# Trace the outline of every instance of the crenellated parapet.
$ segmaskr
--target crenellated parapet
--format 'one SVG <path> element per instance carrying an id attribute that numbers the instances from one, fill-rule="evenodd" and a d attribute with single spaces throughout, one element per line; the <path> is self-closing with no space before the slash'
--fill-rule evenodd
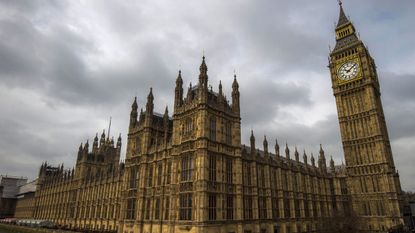
<path id="1" fill-rule="evenodd" d="M 330 166 L 331 167 L 327 168 L 324 152 L 321 143 L 320 146 L 318 161 L 316 166 L 315 159 L 313 153 L 311 153 L 311 159 L 309 164 L 308 156 L 305 150 L 303 152 L 303 158 L 301 162 L 300 155 L 298 151 L 296 146 L 294 146 L 294 158 L 291 158 L 291 154 L 290 149 L 287 142 L 284 150 L 285 152 L 285 156 L 280 156 L 280 147 L 277 140 L 275 140 L 275 149 L 274 154 L 268 150 L 268 141 L 266 136 L 264 136 L 263 145 L 263 149 L 260 149 L 255 146 L 255 137 L 252 129 L 251 131 L 250 142 L 250 146 L 246 146 L 245 144 L 241 145 L 241 154 L 244 159 L 266 163 L 277 166 L 285 167 L 288 169 L 293 167 L 297 167 L 301 170 L 308 172 L 314 172 L 328 177 L 331 176 L 336 176 L 342 174 L 344 174 L 344 170 L 341 169 L 342 166 L 336 166 L 332 157 L 330 161 Z"/>

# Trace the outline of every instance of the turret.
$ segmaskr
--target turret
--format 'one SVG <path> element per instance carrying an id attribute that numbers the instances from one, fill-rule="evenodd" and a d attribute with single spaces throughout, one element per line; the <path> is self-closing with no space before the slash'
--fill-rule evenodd
<path id="1" fill-rule="evenodd" d="M 168 108 L 166 105 L 165 112 L 163 118 L 164 135 L 164 139 L 165 143 L 167 143 L 168 137 L 169 121 Z"/>
<path id="2" fill-rule="evenodd" d="M 78 161 L 82 159 L 83 149 L 83 143 L 81 143 L 79 147 L 77 158 Z"/>
<path id="3" fill-rule="evenodd" d="M 181 70 L 179 70 L 179 72 L 178 76 L 176 80 L 175 95 L 174 105 L 175 109 L 181 106 L 183 102 L 183 81 L 181 75 Z"/>
<path id="4" fill-rule="evenodd" d="M 299 162 L 299 154 L 297 150 L 297 147 L 295 147 L 295 154 L 294 152 L 296 162 Z"/>
<path id="5" fill-rule="evenodd" d="M 130 122 L 129 127 L 130 129 L 135 127 L 136 126 L 138 113 L 137 111 L 138 107 L 137 102 L 137 98 L 135 97 L 133 102 L 131 111 L 130 116 Z"/>
<path id="6" fill-rule="evenodd" d="M 142 108 L 140 110 L 139 121 L 141 124 L 144 120 L 145 115 Z"/>
<path id="7" fill-rule="evenodd" d="M 221 80 L 219 82 L 219 89 L 218 87 L 219 91 L 219 95 L 223 97 L 223 92 Z"/>
<path id="8" fill-rule="evenodd" d="M 304 149 L 303 156 L 303 161 L 306 166 L 308 162 L 307 160 L 307 156 L 305 151 Z"/>
<path id="9" fill-rule="evenodd" d="M 279 157 L 280 155 L 280 148 L 277 140 L 276 138 L 275 145 L 275 151 L 276 157 Z"/>
<path id="10" fill-rule="evenodd" d="M 101 133 L 100 146 L 102 146 L 105 142 L 105 130 L 104 128 L 102 135 Z"/>
<path id="11" fill-rule="evenodd" d="M 240 100 L 239 85 L 236 78 L 236 74 L 234 74 L 234 80 L 232 86 L 232 110 L 235 112 L 239 114 L 240 112 Z"/>
<path id="12" fill-rule="evenodd" d="M 312 152 L 311 154 L 311 160 L 310 158 L 311 162 L 311 164 L 314 168 L 315 166 L 315 160 Z"/>
<path id="13" fill-rule="evenodd" d="M 264 139 L 263 143 L 264 151 L 265 155 L 268 155 L 268 143 L 266 137 L 266 135 L 264 135 Z"/>
<path id="14" fill-rule="evenodd" d="M 147 97 L 146 110 L 146 116 L 148 117 L 153 115 L 154 105 L 154 97 L 152 92 L 152 88 L 150 88 L 150 91 Z"/>
<path id="15" fill-rule="evenodd" d="M 207 66 L 205 62 L 205 57 L 203 56 L 202 60 L 202 64 L 200 65 L 199 84 L 199 88 L 198 88 L 200 101 L 202 102 L 206 102 L 207 100 L 208 83 Z"/>
<path id="16" fill-rule="evenodd" d="M 148 127 L 152 125 L 153 116 L 154 106 L 154 97 L 152 92 L 152 88 L 150 88 L 150 91 L 147 97 L 146 110 L 145 108 L 144 119 L 144 124 Z"/>
<path id="17" fill-rule="evenodd" d="M 120 149 L 121 149 L 122 142 L 121 133 L 120 133 L 118 138 L 117 141 L 117 148 Z"/>
<path id="18" fill-rule="evenodd" d="M 290 151 L 288 147 L 288 145 L 286 142 L 285 155 L 286 153 L 286 157 L 289 161 L 290 157 Z"/>
<path id="19" fill-rule="evenodd" d="M 93 142 L 93 152 L 95 152 L 98 148 L 98 134 L 97 132 Z"/>
<path id="20" fill-rule="evenodd" d="M 334 173 L 335 171 L 335 164 L 332 156 L 331 155 L 330 164 L 330 169 L 331 173 Z"/>
<path id="21" fill-rule="evenodd" d="M 89 140 L 87 140 L 84 147 L 84 152 L 87 154 L 89 150 Z"/>
<path id="22" fill-rule="evenodd" d="M 322 145 L 320 144 L 319 158 L 318 163 L 320 169 L 324 172 L 326 172 L 327 171 L 326 166 L 326 161 L 324 153 L 324 150 L 322 149 Z"/>
<path id="23" fill-rule="evenodd" d="M 255 153 L 255 138 L 253 132 L 253 130 L 251 130 L 250 142 L 251 150 L 251 154 L 254 155 Z"/>

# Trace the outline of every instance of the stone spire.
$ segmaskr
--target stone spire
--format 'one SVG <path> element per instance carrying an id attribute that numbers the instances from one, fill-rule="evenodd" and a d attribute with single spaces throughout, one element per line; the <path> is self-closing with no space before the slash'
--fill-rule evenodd
<path id="1" fill-rule="evenodd" d="M 326 172 L 327 171 L 326 166 L 326 161 L 324 153 L 324 151 L 321 144 L 320 145 L 319 157 L 318 162 L 319 168 L 322 169 L 323 172 Z"/>
<path id="2" fill-rule="evenodd" d="M 264 135 L 264 139 L 263 143 L 264 151 L 265 154 L 268 154 L 268 143 L 266 137 L 266 135 Z"/>
<path id="3" fill-rule="evenodd" d="M 236 78 L 236 74 L 234 74 L 234 80 L 232 86 L 232 110 L 237 113 L 239 114 L 240 110 L 240 100 L 239 85 Z"/>
<path id="4" fill-rule="evenodd" d="M 251 149 L 251 153 L 254 154 L 255 152 L 255 137 L 253 131 L 254 130 L 251 130 L 250 143 Z"/>
<path id="5" fill-rule="evenodd" d="M 150 91 L 147 97 L 146 111 L 146 115 L 153 115 L 154 104 L 153 101 L 154 101 L 154 97 L 152 92 L 152 88 L 150 88 Z"/>
<path id="6" fill-rule="evenodd" d="M 312 166 L 315 167 L 315 159 L 313 155 L 313 153 L 311 153 L 311 160 L 310 158 Z"/>
<path id="7" fill-rule="evenodd" d="M 295 154 L 294 152 L 295 156 L 295 159 L 298 163 L 299 161 L 299 154 L 296 146 L 295 148 Z"/>
<path id="8" fill-rule="evenodd" d="M 285 155 L 286 153 L 286 158 L 289 159 L 290 159 L 290 151 L 288 147 L 288 145 L 286 142 Z"/>
<path id="9" fill-rule="evenodd" d="M 138 114 L 137 110 L 138 108 L 137 101 L 137 97 L 135 97 L 131 108 L 130 119 L 130 124 L 129 128 L 131 128 L 135 127 L 137 120 Z"/>
<path id="10" fill-rule="evenodd" d="M 347 18 L 343 8 L 342 6 L 342 2 L 343 1 L 339 0 L 339 5 L 340 9 L 339 18 L 337 25 L 337 27 L 338 27 L 345 24 L 350 22 L 348 18 Z"/>
<path id="11" fill-rule="evenodd" d="M 104 128 L 102 135 L 101 133 L 100 145 L 104 144 L 105 142 L 105 130 Z"/>
<path id="12" fill-rule="evenodd" d="M 89 140 L 87 140 L 84 147 L 84 152 L 85 150 L 88 154 L 89 146 Z"/>
<path id="13" fill-rule="evenodd" d="M 117 141 L 117 148 L 121 148 L 122 142 L 121 133 L 120 133 L 118 138 Z"/>
<path id="14" fill-rule="evenodd" d="M 181 74 L 181 70 L 179 70 L 178 76 L 176 80 L 175 95 L 174 106 L 176 107 L 180 107 L 182 105 L 183 101 L 183 82 Z"/>
<path id="15" fill-rule="evenodd" d="M 280 155 L 280 148 L 277 140 L 276 138 L 275 145 L 275 151 L 276 157 L 279 157 Z"/>
<path id="16" fill-rule="evenodd" d="M 166 105 L 165 112 L 163 118 L 164 135 L 164 142 L 167 143 L 168 136 L 169 124 L 168 105 L 167 107 Z"/>
<path id="17" fill-rule="evenodd" d="M 93 151 L 97 151 L 96 150 L 98 147 L 98 134 L 97 132 L 95 138 L 94 136 L 93 147 Z"/>
<path id="18" fill-rule="evenodd" d="M 304 149 L 303 156 L 303 161 L 305 165 L 306 163 L 306 166 L 308 162 L 307 159 L 306 151 Z"/>
<path id="19" fill-rule="evenodd" d="M 330 164 L 330 170 L 333 174 L 335 171 L 335 164 L 332 156 L 331 155 Z"/>
<path id="20" fill-rule="evenodd" d="M 207 89 L 208 78 L 207 71 L 208 69 L 205 60 L 205 56 L 202 57 L 202 62 L 199 69 L 200 70 L 199 79 L 199 88 L 203 89 Z"/>

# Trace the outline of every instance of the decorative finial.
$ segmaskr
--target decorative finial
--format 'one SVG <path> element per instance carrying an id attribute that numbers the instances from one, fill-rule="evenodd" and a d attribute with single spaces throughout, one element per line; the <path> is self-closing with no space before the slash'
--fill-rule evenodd
<path id="1" fill-rule="evenodd" d="M 107 139 L 109 139 L 110 135 L 110 131 L 111 125 L 112 117 L 110 116 L 109 124 L 108 131 Z"/>

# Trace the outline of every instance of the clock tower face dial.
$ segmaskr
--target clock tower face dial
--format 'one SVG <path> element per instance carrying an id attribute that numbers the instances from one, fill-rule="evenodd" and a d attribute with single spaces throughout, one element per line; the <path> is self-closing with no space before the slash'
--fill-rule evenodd
<path id="1" fill-rule="evenodd" d="M 340 66 L 337 73 L 339 79 L 343 81 L 348 81 L 354 79 L 357 75 L 359 71 L 359 64 L 353 61 L 349 61 Z"/>

